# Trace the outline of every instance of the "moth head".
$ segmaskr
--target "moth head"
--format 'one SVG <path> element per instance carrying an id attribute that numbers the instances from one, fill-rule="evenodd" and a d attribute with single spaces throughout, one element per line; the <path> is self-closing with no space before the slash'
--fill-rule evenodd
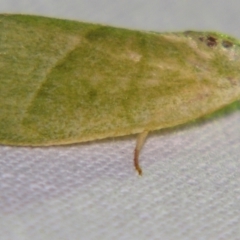
<path id="1" fill-rule="evenodd" d="M 228 87 L 232 87 L 235 89 L 240 89 L 240 42 L 239 40 L 224 34 L 213 32 L 200 32 L 188 31 L 184 33 L 188 43 L 194 51 L 196 55 L 195 61 L 191 60 L 199 71 L 199 68 L 203 73 L 207 72 L 205 77 L 209 76 L 209 71 L 217 80 L 217 84 L 220 88 L 225 89 Z M 201 59 L 202 63 L 200 64 L 200 60 Z"/>
<path id="2" fill-rule="evenodd" d="M 234 47 L 240 48 L 240 41 L 236 39 L 225 34 L 218 33 L 214 32 L 199 32 L 191 31 L 187 31 L 183 33 L 185 34 L 185 36 L 192 38 L 210 48 L 221 47 L 226 49 L 230 49 Z"/>
<path id="3" fill-rule="evenodd" d="M 231 61 L 239 62 L 239 70 L 240 68 L 240 42 L 238 39 L 228 36 L 229 35 L 213 32 L 204 32 L 187 31 L 183 33 L 185 34 L 184 35 L 194 41 L 200 49 L 217 54 L 218 53 L 225 55 Z"/>

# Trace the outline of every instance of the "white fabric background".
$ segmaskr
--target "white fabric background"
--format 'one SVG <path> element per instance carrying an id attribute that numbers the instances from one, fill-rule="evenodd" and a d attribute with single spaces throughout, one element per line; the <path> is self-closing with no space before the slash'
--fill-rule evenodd
<path id="1" fill-rule="evenodd" d="M 192 124 L 171 130 L 157 131 L 150 135 L 141 154 L 141 163 L 144 173 L 142 177 L 137 176 L 132 165 L 133 152 L 136 136 L 117 138 L 69 146 L 41 148 L 27 148 L 0 146 L 0 240 L 63 240 L 88 239 L 92 240 L 119 239 L 200 239 L 240 239 L 240 109 L 231 114 L 199 124 Z M 102 23 L 130 28 L 160 31 L 166 31 L 194 29 L 203 30 L 215 30 L 228 33 L 240 39 L 240 2 L 236 0 L 223 1 L 207 0 L 198 1 L 182 0 L 150 0 L 146 1 L 128 0 L 115 1 L 105 0 L 92 1 L 78 0 L 59 1 L 55 0 L 34 1 L 26 0 L 1 0 L 0 12 L 18 12 Z"/>

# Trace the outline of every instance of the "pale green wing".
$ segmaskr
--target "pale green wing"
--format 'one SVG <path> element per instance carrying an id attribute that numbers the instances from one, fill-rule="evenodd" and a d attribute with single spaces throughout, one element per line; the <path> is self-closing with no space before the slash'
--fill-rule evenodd
<path id="1" fill-rule="evenodd" d="M 194 119 L 218 109 L 240 98 L 240 42 L 223 34 L 192 32 L 162 34 L 136 31 L 70 21 L 31 16 L 17 15 L 0 15 L 0 142 L 5 144 L 26 145 L 41 145 L 62 144 L 86 141 L 108 137 L 126 135 L 173 126 Z"/>

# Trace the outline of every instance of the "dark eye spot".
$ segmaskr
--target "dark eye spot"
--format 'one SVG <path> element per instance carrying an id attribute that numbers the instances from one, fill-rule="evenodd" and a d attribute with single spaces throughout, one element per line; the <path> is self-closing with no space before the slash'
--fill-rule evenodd
<path id="1" fill-rule="evenodd" d="M 222 41 L 222 46 L 226 48 L 229 48 L 233 46 L 233 43 L 229 41 L 225 40 Z"/>
<path id="2" fill-rule="evenodd" d="M 217 44 L 217 39 L 211 36 L 208 36 L 206 40 L 206 42 L 207 46 L 212 47 L 216 46 Z"/>
<path id="3" fill-rule="evenodd" d="M 217 38 L 213 37 L 214 36 L 210 36 L 204 37 L 205 36 L 201 36 L 198 38 L 201 42 L 205 43 L 208 47 L 215 47 L 217 44 Z"/>

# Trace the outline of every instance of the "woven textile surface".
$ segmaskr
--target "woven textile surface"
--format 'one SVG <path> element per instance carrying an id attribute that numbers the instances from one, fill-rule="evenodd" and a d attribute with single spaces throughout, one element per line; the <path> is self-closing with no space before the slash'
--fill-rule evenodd
<path id="1" fill-rule="evenodd" d="M 133 152 L 137 135 L 73 145 L 40 148 L 0 146 L 0 239 L 7 240 L 69 240 L 82 239 L 86 240 L 135 239 L 140 240 L 153 239 L 184 239 L 210 240 L 215 239 L 240 240 L 240 110 L 215 119 L 194 124 L 188 124 L 178 128 L 153 132 L 149 135 L 140 157 L 140 161 L 143 169 L 143 176 L 139 177 L 133 167 Z M 216 30 L 239 34 L 238 27 L 240 12 L 237 1 L 229 1 L 225 4 L 214 5 L 216 1 L 200 1 L 204 4 L 191 5 L 193 12 L 186 8 L 190 3 L 186 1 L 157 1 L 150 0 L 147 4 L 142 1 L 122 1 L 117 4 L 110 1 L 51 1 L 20 1 L 16 4 L 12 1 L 3 0 L 1 12 L 20 12 L 90 21 L 101 21 L 108 24 L 155 31 L 192 28 L 210 29 L 220 27 Z M 239 18 L 234 20 L 234 16 Z"/>

